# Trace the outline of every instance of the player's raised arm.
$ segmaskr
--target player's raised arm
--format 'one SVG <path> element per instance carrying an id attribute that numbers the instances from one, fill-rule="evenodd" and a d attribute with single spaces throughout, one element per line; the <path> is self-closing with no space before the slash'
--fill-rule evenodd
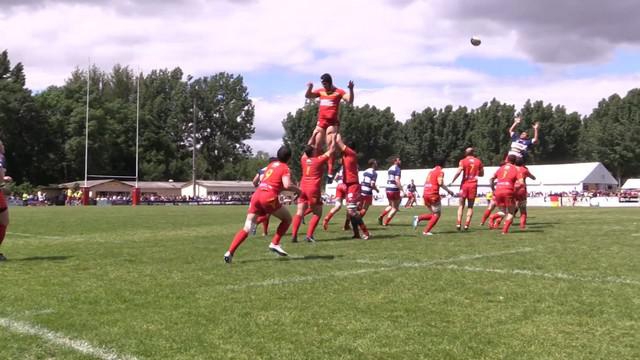
<path id="1" fill-rule="evenodd" d="M 317 93 L 313 92 L 313 84 L 314 83 L 310 82 L 308 83 L 307 84 L 307 90 L 305 94 L 305 98 L 310 99 L 314 99 L 319 97 L 320 95 Z"/>
<path id="2" fill-rule="evenodd" d="M 508 131 L 510 137 L 513 137 L 515 133 L 515 130 L 518 124 L 520 124 L 521 120 L 521 118 L 519 117 L 515 117 L 514 120 L 513 124 L 511 126 Z"/>
<path id="3" fill-rule="evenodd" d="M 256 173 L 256 174 L 253 179 L 252 182 L 255 188 L 256 187 L 259 185 L 260 181 L 260 173 Z"/>
<path id="4" fill-rule="evenodd" d="M 354 83 L 351 79 L 348 84 L 348 87 L 349 93 L 344 95 L 343 99 L 349 104 L 352 105 L 354 100 Z"/>
<path id="5" fill-rule="evenodd" d="M 534 132 L 534 138 L 532 139 L 532 143 L 535 144 L 537 144 L 539 139 L 538 137 L 539 133 L 539 122 L 535 122 L 533 126 Z"/>

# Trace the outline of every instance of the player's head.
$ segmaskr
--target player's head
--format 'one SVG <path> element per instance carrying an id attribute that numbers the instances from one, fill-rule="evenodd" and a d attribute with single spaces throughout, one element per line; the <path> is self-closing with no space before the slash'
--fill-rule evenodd
<path id="1" fill-rule="evenodd" d="M 475 149 L 473 147 L 469 147 L 465 149 L 465 156 L 473 156 L 475 153 Z"/>
<path id="2" fill-rule="evenodd" d="M 521 139 L 525 140 L 529 138 L 528 133 L 529 132 L 523 131 L 522 133 L 521 131 L 520 138 Z"/>
<path id="3" fill-rule="evenodd" d="M 444 167 L 446 163 L 446 157 L 443 155 L 436 155 L 435 158 L 435 166 L 437 166 Z"/>
<path id="4" fill-rule="evenodd" d="M 290 160 L 291 156 L 291 151 L 289 147 L 285 145 L 284 145 L 279 148 L 279 149 L 277 153 L 277 157 L 280 162 L 286 163 Z"/>
<path id="5" fill-rule="evenodd" d="M 399 165 L 397 166 L 401 165 L 401 160 L 399 156 L 396 156 L 392 158 L 392 161 L 393 165 Z"/>
<path id="6" fill-rule="evenodd" d="M 375 169 L 373 170 L 377 169 L 378 165 L 376 160 L 374 159 L 369 159 L 368 161 L 368 165 L 369 167 Z"/>
<path id="7" fill-rule="evenodd" d="M 325 73 L 320 77 L 322 85 L 326 89 L 330 89 L 333 85 L 332 78 L 330 74 L 329 73 Z"/>
<path id="8" fill-rule="evenodd" d="M 315 148 L 311 145 L 306 145 L 303 151 L 306 156 L 310 158 L 311 157 L 313 157 Z"/>
<path id="9" fill-rule="evenodd" d="M 524 158 L 522 157 L 516 157 L 515 160 L 514 164 L 517 166 L 524 166 L 525 164 Z"/>
<path id="10" fill-rule="evenodd" d="M 411 184 L 414 184 L 414 179 L 411 179 Z"/>
<path id="11" fill-rule="evenodd" d="M 511 164 L 515 164 L 517 157 L 515 155 L 511 154 L 507 156 L 507 163 Z"/>

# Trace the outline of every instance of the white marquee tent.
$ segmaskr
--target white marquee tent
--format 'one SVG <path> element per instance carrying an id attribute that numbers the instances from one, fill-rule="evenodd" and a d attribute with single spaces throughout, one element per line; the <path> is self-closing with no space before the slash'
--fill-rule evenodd
<path id="1" fill-rule="evenodd" d="M 628 179 L 622 186 L 621 189 L 626 190 L 640 190 L 640 178 L 630 178 L 632 179 Z"/>
<path id="2" fill-rule="evenodd" d="M 536 180 L 527 179 L 528 191 L 545 194 L 578 191 L 616 191 L 618 182 L 600 162 L 591 162 L 589 163 L 579 163 L 548 165 L 532 165 L 528 166 L 530 172 L 536 176 Z M 420 195 L 422 192 L 423 184 L 429 169 L 407 169 L 402 171 L 402 183 L 404 187 L 413 179 Z M 483 194 L 490 191 L 489 178 L 497 171 L 498 167 L 485 167 L 485 175 L 479 179 L 478 193 Z M 378 169 L 377 185 L 384 202 L 384 191 L 387 180 L 387 169 Z M 444 168 L 445 184 L 450 183 L 458 168 Z M 327 185 L 326 192 L 330 195 L 335 194 L 336 183 Z M 459 190 L 460 176 L 452 188 L 455 193 Z"/>

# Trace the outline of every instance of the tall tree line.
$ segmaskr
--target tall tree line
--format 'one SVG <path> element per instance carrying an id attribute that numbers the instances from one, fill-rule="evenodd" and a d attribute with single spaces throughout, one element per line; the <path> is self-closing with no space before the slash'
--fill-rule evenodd
<path id="1" fill-rule="evenodd" d="M 442 109 L 427 106 L 410 114 L 409 119 L 397 119 L 390 108 L 382 109 L 365 104 L 361 106 L 343 106 L 341 113 L 341 134 L 355 141 L 361 167 L 371 158 L 377 159 L 382 168 L 388 166 L 391 156 L 401 156 L 405 168 L 429 168 L 436 158 L 444 156 L 450 166 L 455 166 L 465 147 L 474 146 L 480 158 L 488 165 L 496 165 L 504 158 L 510 143 L 507 131 L 517 114 L 524 119 L 516 131 L 532 131 L 532 124 L 537 121 L 541 123 L 540 143 L 533 148 L 530 158 L 532 164 L 590 161 L 602 161 L 620 181 L 640 174 L 640 89 L 633 89 L 623 97 L 615 94 L 597 104 L 591 114 L 583 116 L 575 112 L 568 113 L 564 106 L 529 100 L 519 108 L 493 99 L 476 108 L 446 106 Z M 0 53 L 0 139 L 6 144 L 9 173 L 18 183 L 29 182 L 42 185 L 82 179 L 84 175 L 85 128 L 87 79 L 90 75 L 89 142 L 89 174 L 131 175 L 135 173 L 135 136 L 138 75 L 127 67 L 115 66 L 109 73 L 93 66 L 89 72 L 76 68 L 62 86 L 52 86 L 36 94 L 25 87 L 25 68 L 19 63 L 12 66 L 6 50 Z M 190 180 L 193 148 L 198 152 L 196 167 L 199 179 L 249 180 L 267 161 L 268 153 L 253 155 L 245 142 L 254 132 L 255 110 L 241 76 L 223 72 L 198 78 L 187 77 L 180 68 L 154 70 L 140 78 L 140 148 L 140 180 Z M 292 172 L 299 177 L 299 157 L 316 123 L 318 104 L 310 102 L 288 114 L 282 122 L 284 132 L 283 141 L 293 148 Z"/>

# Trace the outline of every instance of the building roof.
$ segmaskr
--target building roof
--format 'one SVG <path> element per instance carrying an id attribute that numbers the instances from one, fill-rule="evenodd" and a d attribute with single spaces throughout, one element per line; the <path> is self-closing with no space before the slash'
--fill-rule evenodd
<path id="1" fill-rule="evenodd" d="M 251 181 L 225 181 L 203 180 L 196 180 L 196 184 L 203 187 L 207 188 L 208 190 L 227 191 L 234 191 L 232 190 L 242 191 L 253 190 L 255 187 Z M 182 188 L 187 188 L 193 186 L 193 184 L 190 180 L 189 182 L 183 183 Z"/>
<path id="2" fill-rule="evenodd" d="M 185 183 L 185 182 L 161 181 L 138 181 L 138 187 L 141 189 L 181 189 Z M 124 183 L 133 187 L 136 185 L 135 181 L 124 181 Z"/>
<path id="3" fill-rule="evenodd" d="M 640 189 L 640 178 L 632 178 L 630 179 L 629 179 L 623 184 L 621 188 L 627 190 L 625 189 L 633 190 Z"/>

